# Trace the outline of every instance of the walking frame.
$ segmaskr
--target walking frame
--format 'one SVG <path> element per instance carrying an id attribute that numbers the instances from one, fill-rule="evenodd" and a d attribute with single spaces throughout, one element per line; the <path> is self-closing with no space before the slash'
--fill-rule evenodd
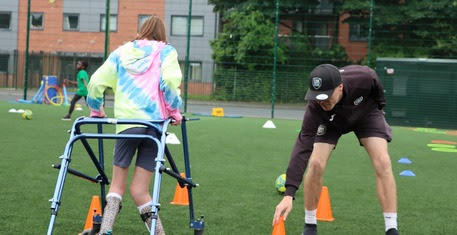
<path id="1" fill-rule="evenodd" d="M 103 211 L 106 204 L 105 196 L 105 186 L 110 184 L 109 180 L 104 171 L 104 162 L 103 139 L 150 139 L 154 141 L 158 148 L 158 153 L 155 159 L 156 165 L 154 176 L 154 182 L 152 194 L 151 211 L 152 219 L 150 235 L 154 235 L 160 206 L 159 202 L 162 173 L 165 173 L 176 179 L 181 188 L 187 187 L 189 206 L 190 222 L 189 227 L 194 230 L 194 235 L 202 235 L 204 231 L 204 225 L 203 216 L 196 220 L 194 217 L 192 193 L 192 188 L 199 186 L 198 184 L 192 181 L 187 140 L 186 122 L 199 119 L 191 119 L 184 117 L 181 124 L 182 138 L 185 172 L 185 177 L 182 177 L 166 144 L 166 139 L 167 129 L 171 119 L 163 120 L 134 120 L 106 118 L 93 118 L 81 117 L 76 119 L 70 132 L 70 137 L 65 147 L 64 153 L 60 158 L 62 163 L 53 165 L 54 168 L 59 169 L 58 176 L 53 196 L 50 200 L 51 204 L 51 216 L 47 233 L 48 235 L 52 234 L 61 201 L 62 193 L 67 173 L 69 173 L 95 183 L 100 183 L 101 205 Z M 68 167 L 71 161 L 73 145 L 77 140 L 80 140 L 99 173 L 95 178 Z M 152 124 L 158 124 L 162 125 L 162 131 L 160 140 L 150 135 L 134 134 L 103 134 L 103 125 L 115 125 L 117 124 L 130 124 L 141 125 L 147 128 L 157 128 Z M 84 125 L 97 125 L 97 133 L 82 133 L 80 127 Z M 98 160 L 87 139 L 98 139 L 99 158 Z M 166 156 L 171 168 L 164 166 L 164 155 Z"/>

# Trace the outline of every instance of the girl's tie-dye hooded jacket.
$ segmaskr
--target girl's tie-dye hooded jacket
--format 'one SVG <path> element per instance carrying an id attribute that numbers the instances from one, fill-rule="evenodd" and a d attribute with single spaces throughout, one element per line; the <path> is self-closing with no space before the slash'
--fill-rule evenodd
<path id="1" fill-rule="evenodd" d="M 103 93 L 107 87 L 111 87 L 115 93 L 114 104 L 114 116 L 118 119 L 165 120 L 170 117 L 176 120 L 182 120 L 179 108 L 182 104 L 179 87 L 182 79 L 182 75 L 178 61 L 178 56 L 176 50 L 171 46 L 163 42 L 144 40 L 137 40 L 127 43 L 112 52 L 108 58 L 104 63 L 91 77 L 88 87 L 88 93 L 87 102 L 93 113 L 101 111 L 104 102 L 103 97 Z M 135 125 L 117 125 L 116 131 L 118 133 Z M 157 125 L 157 129 L 161 130 L 161 127 Z"/>

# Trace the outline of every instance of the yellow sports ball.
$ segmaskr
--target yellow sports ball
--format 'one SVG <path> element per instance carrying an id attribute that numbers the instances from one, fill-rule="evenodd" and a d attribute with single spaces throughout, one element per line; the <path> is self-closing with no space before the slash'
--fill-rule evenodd
<path id="1" fill-rule="evenodd" d="M 284 193 L 286 190 L 285 184 L 286 180 L 286 174 L 282 174 L 276 179 L 275 184 L 276 190 L 281 193 Z"/>
<path id="2" fill-rule="evenodd" d="M 33 113 L 31 110 L 26 110 L 22 113 L 22 117 L 27 120 L 28 120 L 32 119 Z"/>

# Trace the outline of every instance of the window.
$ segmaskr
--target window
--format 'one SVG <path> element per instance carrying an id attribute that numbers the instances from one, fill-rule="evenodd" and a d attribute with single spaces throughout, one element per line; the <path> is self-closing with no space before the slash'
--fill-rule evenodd
<path id="1" fill-rule="evenodd" d="M 369 30 L 368 25 L 364 24 L 360 24 L 354 23 L 356 24 L 350 24 L 349 31 L 349 40 L 354 41 L 367 41 L 368 39 L 368 34 Z"/>
<path id="2" fill-rule="evenodd" d="M 186 16 L 172 16 L 171 21 L 171 35 L 176 36 L 186 36 L 187 34 L 187 21 L 188 17 Z M 204 20 L 203 16 L 192 16 L 191 21 L 191 31 L 190 35 L 193 36 L 203 36 L 203 32 Z"/>
<path id="3" fill-rule="evenodd" d="M 0 12 L 0 30 L 7 30 L 11 29 L 11 25 L 10 27 L 11 21 L 11 12 Z"/>
<path id="4" fill-rule="evenodd" d="M 109 23 L 110 25 L 110 32 L 116 32 L 117 30 L 117 15 L 110 15 Z M 105 31 L 106 23 L 106 19 L 105 14 L 102 14 L 100 17 L 100 31 L 104 32 Z"/>
<path id="5" fill-rule="evenodd" d="M 151 15 L 139 15 L 138 18 L 138 32 L 139 32 L 142 25 L 150 16 Z"/>
<path id="6" fill-rule="evenodd" d="M 75 31 L 79 30 L 79 14 L 64 14 L 63 19 L 63 29 L 66 30 L 71 30 Z"/>
<path id="7" fill-rule="evenodd" d="M 30 28 L 33 29 L 43 29 L 43 13 L 31 13 L 30 24 Z"/>
<path id="8" fill-rule="evenodd" d="M 325 50 L 329 49 L 330 45 L 330 37 L 328 34 L 328 27 L 327 22 L 323 21 L 314 21 L 307 24 L 309 25 L 308 30 L 311 37 L 311 41 L 316 48 L 319 48 Z"/>
<path id="9" fill-rule="evenodd" d="M 194 61 L 195 62 L 189 62 L 188 80 L 191 81 L 202 81 L 202 64 L 203 63 Z M 181 70 L 184 75 L 185 69 L 185 61 L 181 61 L 179 62 L 181 69 Z M 184 77 L 183 78 L 184 80 Z"/>
<path id="10" fill-rule="evenodd" d="M 8 66 L 9 54 L 0 54 L 0 72 L 8 72 Z"/>

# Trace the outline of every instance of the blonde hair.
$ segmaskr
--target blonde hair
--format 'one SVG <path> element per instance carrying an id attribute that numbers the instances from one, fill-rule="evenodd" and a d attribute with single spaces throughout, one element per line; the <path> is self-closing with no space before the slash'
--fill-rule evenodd
<path id="1" fill-rule="evenodd" d="M 136 40 L 146 39 L 149 40 L 161 41 L 166 43 L 166 34 L 165 25 L 162 19 L 156 15 L 152 15 L 144 22 L 140 28 L 140 33 L 139 31 L 137 38 L 136 36 Z"/>

